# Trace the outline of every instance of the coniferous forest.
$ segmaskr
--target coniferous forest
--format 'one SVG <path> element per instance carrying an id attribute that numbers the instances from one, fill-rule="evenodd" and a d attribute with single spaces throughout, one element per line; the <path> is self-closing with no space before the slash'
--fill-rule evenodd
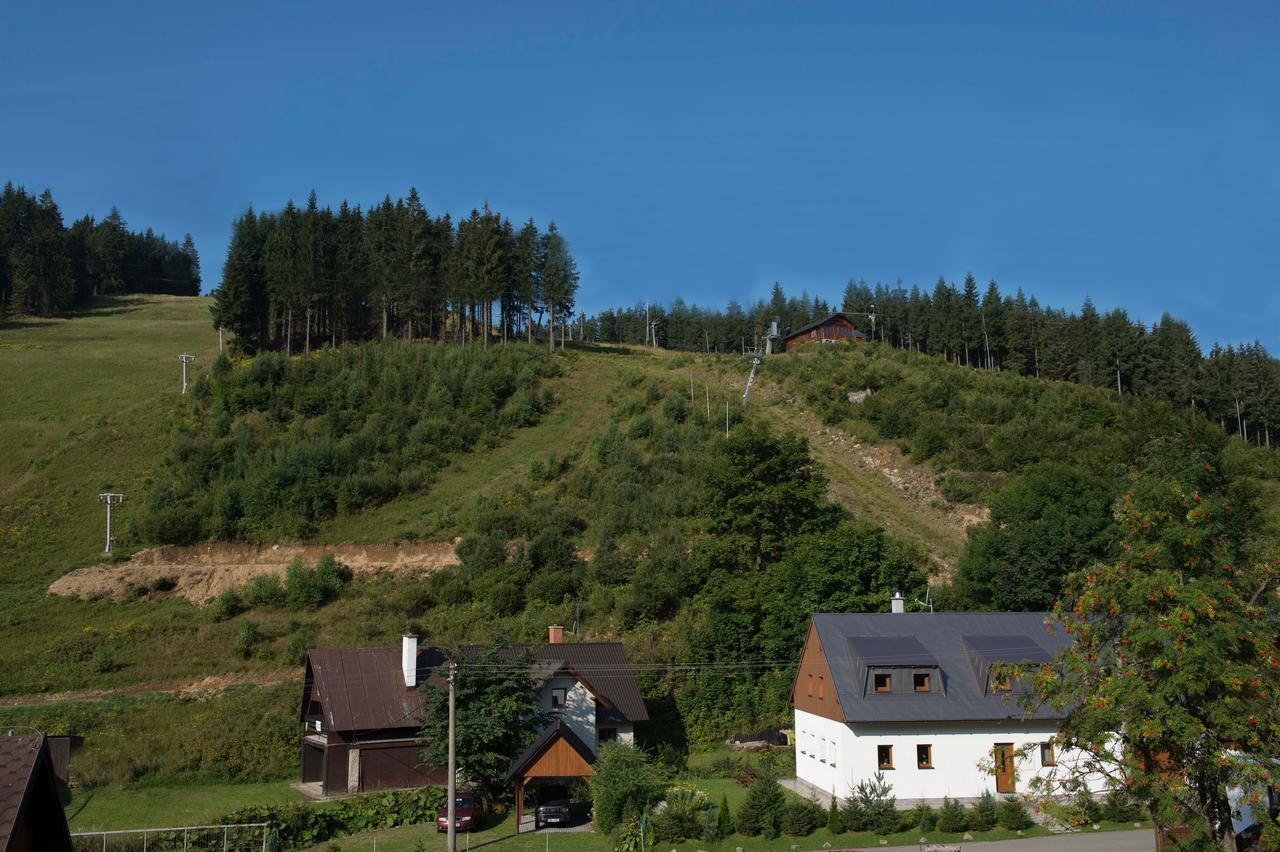
<path id="1" fill-rule="evenodd" d="M 354 340 L 394 336 L 488 343 L 490 339 L 529 339 L 549 328 L 551 345 L 568 337 L 579 275 L 566 241 L 552 221 L 543 233 L 531 218 L 518 228 L 486 204 L 455 224 L 449 214 L 431 216 L 414 188 L 402 199 L 385 198 L 366 212 L 344 200 L 336 211 L 318 205 L 314 191 L 303 209 L 291 202 L 275 213 L 248 211 L 235 221 L 220 286 L 214 293 L 213 323 L 235 333 L 235 345 L 244 352 L 279 350 L 289 354 Z"/>
<path id="2" fill-rule="evenodd" d="M 133 293 L 153 293 L 198 296 L 201 282 L 198 255 L 189 233 L 180 244 L 148 230 L 132 233 L 116 208 L 100 221 L 87 214 L 65 228 L 61 213 L 48 188 L 37 197 L 8 182 L 0 194 L 0 318 L 15 315 L 47 316 L 73 307 L 94 296 Z"/>
<path id="3" fill-rule="evenodd" d="M 1224 346 L 1215 343 L 1206 355 L 1188 324 L 1165 313 L 1152 327 L 1132 319 L 1123 308 L 1100 314 L 1087 297 L 1079 312 L 1041 306 L 1034 296 L 1002 294 L 994 279 L 982 290 L 970 274 L 959 287 L 940 278 L 931 290 L 849 281 L 839 305 L 805 295 L 789 298 L 777 283 L 770 297 L 747 307 L 731 300 L 725 310 L 705 309 L 677 300 L 668 306 L 644 305 L 603 311 L 589 322 L 587 337 L 602 342 L 644 344 L 647 322 L 652 324 L 655 345 L 690 351 L 732 352 L 754 345 L 776 318 L 781 336 L 836 310 L 844 311 L 876 342 L 939 357 L 958 365 L 1110 388 L 1120 395 L 1145 394 L 1200 412 L 1230 432 L 1258 446 L 1274 446 L 1280 418 L 1280 363 L 1258 342 Z"/>

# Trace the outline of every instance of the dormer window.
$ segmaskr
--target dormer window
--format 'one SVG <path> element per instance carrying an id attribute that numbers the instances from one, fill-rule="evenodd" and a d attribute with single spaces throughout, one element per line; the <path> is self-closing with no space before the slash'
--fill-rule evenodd
<path id="1" fill-rule="evenodd" d="M 891 675 L 888 673 L 876 673 L 874 676 L 874 691 L 877 693 L 892 693 L 892 686 Z"/>
<path id="2" fill-rule="evenodd" d="M 551 705 L 552 709 L 565 707 L 566 702 L 567 690 L 564 688 L 553 688 L 551 691 Z"/>
<path id="3" fill-rule="evenodd" d="M 926 672 L 917 672 L 913 674 L 913 691 L 919 693 L 927 693 L 931 691 L 931 681 L 930 674 Z"/>

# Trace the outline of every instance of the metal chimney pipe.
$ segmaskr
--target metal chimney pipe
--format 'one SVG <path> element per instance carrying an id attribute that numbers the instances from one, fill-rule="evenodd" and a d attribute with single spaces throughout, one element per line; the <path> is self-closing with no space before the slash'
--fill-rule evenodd
<path id="1" fill-rule="evenodd" d="M 901 614 L 905 613 L 905 599 L 901 596 L 900 592 L 895 591 L 891 599 L 891 612 L 895 614 Z"/>
<path id="2" fill-rule="evenodd" d="M 402 637 L 402 670 L 406 688 L 416 688 L 417 682 L 417 636 L 407 634 Z"/>

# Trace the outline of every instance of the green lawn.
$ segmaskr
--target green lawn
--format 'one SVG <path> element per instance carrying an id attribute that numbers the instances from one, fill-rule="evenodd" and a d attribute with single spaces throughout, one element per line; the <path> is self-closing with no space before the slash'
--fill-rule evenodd
<path id="1" fill-rule="evenodd" d="M 303 796 L 289 787 L 289 780 L 249 784 L 166 786 L 151 786 L 124 788 L 109 787 L 90 790 L 76 790 L 66 810 L 72 831 L 113 830 L 118 829 L 175 827 L 205 824 L 229 812 L 245 806 L 278 803 L 301 800 Z"/>

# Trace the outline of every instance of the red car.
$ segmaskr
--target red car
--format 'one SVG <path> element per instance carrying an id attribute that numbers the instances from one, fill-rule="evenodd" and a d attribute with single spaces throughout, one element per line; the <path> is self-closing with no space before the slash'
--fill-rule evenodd
<path id="1" fill-rule="evenodd" d="M 458 793 L 455 798 L 455 830 L 462 831 L 471 831 L 479 817 L 479 811 L 474 794 L 470 793 Z M 437 822 L 437 831 L 442 832 L 448 831 L 448 805 L 447 801 L 439 807 Z"/>

